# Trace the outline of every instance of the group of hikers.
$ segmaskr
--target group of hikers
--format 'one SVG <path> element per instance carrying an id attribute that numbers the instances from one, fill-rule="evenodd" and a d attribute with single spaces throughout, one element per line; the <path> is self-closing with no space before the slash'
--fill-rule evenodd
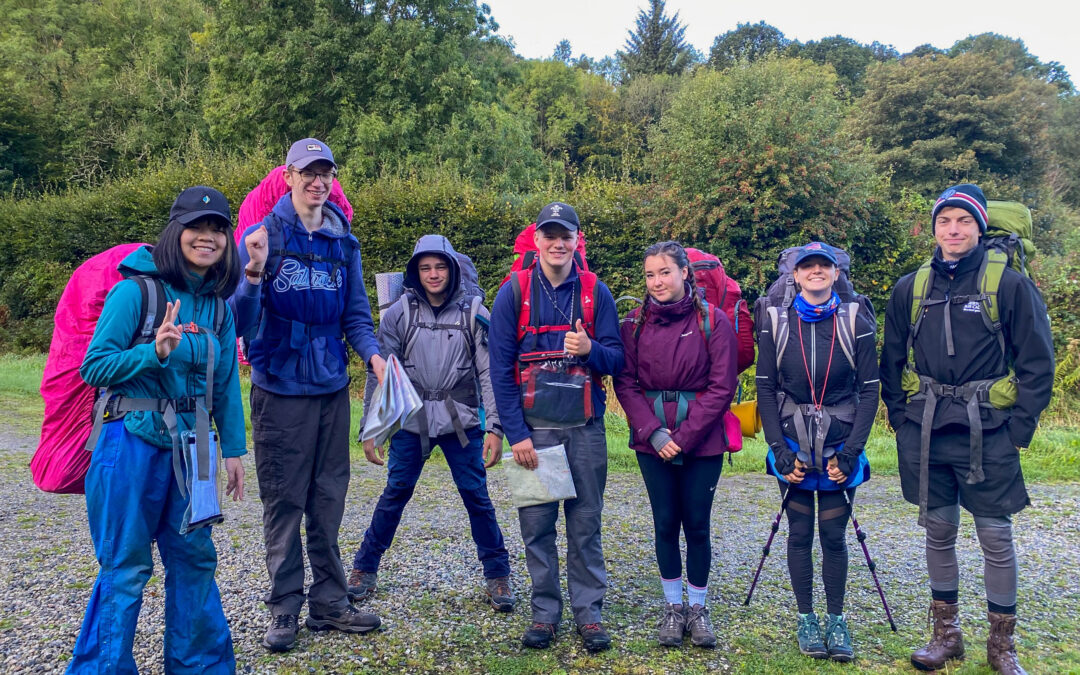
<path id="1" fill-rule="evenodd" d="M 142 591 L 152 572 L 151 543 L 156 539 L 165 569 L 165 667 L 168 672 L 233 672 L 233 645 L 215 580 L 216 554 L 209 527 L 198 527 L 194 496 L 214 459 L 196 451 L 198 468 L 177 466 L 177 444 L 220 446 L 229 496 L 243 498 L 245 439 L 236 338 L 242 336 L 251 370 L 250 414 L 269 580 L 265 603 L 271 617 L 262 644 L 271 651 L 289 651 L 296 643 L 304 600 L 308 629 L 367 633 L 382 621 L 355 605 L 376 593 L 379 568 L 433 447 L 440 447 L 465 506 L 492 609 L 509 613 L 515 606 L 509 554 L 488 492 L 486 470 L 501 460 L 504 440 L 518 466 L 535 470 L 540 449 L 562 445 L 577 497 L 565 500 L 566 575 L 574 623 L 585 648 L 596 652 L 612 645 L 601 615 L 608 581 L 600 534 L 608 465 L 603 376 L 612 376 L 652 510 L 663 606 L 657 612 L 660 645 L 716 646 L 708 601 L 713 501 L 725 454 L 734 442 L 724 421 L 738 388 L 737 337 L 732 321 L 700 293 L 685 248 L 675 241 L 656 242 L 642 254 L 646 297 L 621 321 L 610 289 L 581 263 L 579 215 L 559 201 L 544 206 L 533 230 L 534 262 L 512 272 L 488 309 L 464 289 L 461 257 L 441 234 L 421 236 L 404 271 L 404 296 L 382 310 L 376 333 L 349 214 L 330 198 L 338 166 L 325 142 L 309 138 L 294 143 L 277 175 L 286 186 L 270 212 L 235 238 L 229 204 L 219 191 L 199 185 L 179 194 L 156 246 L 136 248 L 122 264 L 131 274 L 157 278 L 164 297 L 161 326 L 145 331 L 147 291 L 135 278 L 117 283 L 106 301 L 80 373 L 89 385 L 108 389 L 119 401 L 101 423 L 86 480 L 87 517 L 100 569 L 68 672 L 136 672 L 132 648 Z M 930 214 L 937 247 L 927 265 L 897 281 L 886 309 L 882 354 L 876 348 L 876 318 L 865 305 L 840 299 L 841 251 L 820 241 L 792 250 L 792 297 L 758 317 L 757 393 L 769 473 L 776 477 L 789 525 L 787 561 L 798 610 L 796 640 L 802 654 L 848 662 L 855 656 L 843 609 L 849 559 L 844 537 L 858 485 L 870 477 L 864 449 L 882 396 L 896 437 L 903 497 L 919 507 L 931 596 L 932 636 L 910 659 L 919 670 L 939 669 L 965 652 L 959 620 L 959 574 L 955 547 L 961 506 L 973 514 L 985 565 L 989 666 L 1002 673 L 1021 673 L 1014 641 L 1018 571 L 1010 517 L 1029 503 L 1019 461 L 1050 398 L 1054 360 L 1046 308 L 1032 280 L 997 261 L 979 241 L 987 227 L 986 199 L 978 186 L 962 183 L 943 192 Z M 347 575 L 337 545 L 350 476 L 350 417 L 346 341 L 369 368 L 368 394 L 388 376 L 387 359 L 395 356 L 424 404 L 383 447 L 364 442 L 367 460 L 389 465 L 385 487 Z M 530 583 L 530 620 L 520 642 L 544 650 L 557 638 L 563 613 L 555 501 L 517 509 Z M 813 606 L 815 500 L 826 606 L 823 625 Z M 312 581 L 305 589 L 303 526 Z"/>

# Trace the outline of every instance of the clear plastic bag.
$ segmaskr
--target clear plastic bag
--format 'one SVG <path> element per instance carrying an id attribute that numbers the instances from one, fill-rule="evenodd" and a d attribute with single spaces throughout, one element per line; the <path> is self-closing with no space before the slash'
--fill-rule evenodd
<path id="1" fill-rule="evenodd" d="M 574 482 L 569 466 L 564 446 L 560 445 L 536 449 L 538 467 L 532 471 L 517 464 L 510 452 L 504 453 L 502 463 L 508 480 L 514 506 L 518 508 L 568 499 L 577 498 Z"/>
<path id="2" fill-rule="evenodd" d="M 519 358 L 521 364 L 520 393 L 525 421 L 534 429 L 563 429 L 584 426 L 592 417 L 592 373 L 574 357 L 570 357 L 562 352 L 533 352 L 522 354 Z"/>
<path id="3" fill-rule="evenodd" d="M 423 402 L 405 373 L 401 363 L 395 355 L 390 355 L 387 361 L 383 382 L 375 389 L 366 418 L 364 428 L 361 434 L 361 441 L 373 440 L 376 446 L 382 446 L 387 439 L 403 427 L 419 410 Z"/>
<path id="4" fill-rule="evenodd" d="M 183 517 L 179 533 L 183 535 L 199 528 L 220 523 L 224 520 L 220 505 L 222 501 L 221 484 L 219 477 L 220 459 L 216 432 L 211 431 L 209 435 L 209 454 L 200 458 L 194 433 L 190 432 L 185 433 L 181 445 L 183 456 L 185 483 L 188 495 L 188 504 Z"/>

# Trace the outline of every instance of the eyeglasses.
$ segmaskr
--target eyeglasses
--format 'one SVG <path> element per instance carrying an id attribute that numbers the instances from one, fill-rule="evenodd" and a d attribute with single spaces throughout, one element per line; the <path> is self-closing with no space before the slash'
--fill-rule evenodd
<path id="1" fill-rule="evenodd" d="M 317 176 L 324 185 L 330 185 L 337 175 L 336 171 L 317 172 L 306 169 L 299 170 L 291 169 L 293 171 L 298 175 L 304 183 L 312 183 Z"/>

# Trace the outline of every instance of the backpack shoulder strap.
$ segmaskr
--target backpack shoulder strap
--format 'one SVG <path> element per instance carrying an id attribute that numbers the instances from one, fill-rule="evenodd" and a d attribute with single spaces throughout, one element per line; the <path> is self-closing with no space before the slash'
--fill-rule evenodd
<path id="1" fill-rule="evenodd" d="M 526 333 L 525 329 L 530 323 L 531 319 L 530 298 L 531 291 L 532 269 L 511 272 L 510 281 L 514 304 L 517 324 L 516 329 L 518 342 L 523 339 Z"/>
<path id="2" fill-rule="evenodd" d="M 774 343 L 776 351 L 776 365 L 779 372 L 781 362 L 787 345 L 789 334 L 789 325 L 787 309 L 774 306 L 767 306 L 767 313 L 771 326 Z"/>
<path id="3" fill-rule="evenodd" d="M 581 316 L 586 332 L 590 337 L 595 338 L 595 291 L 598 278 L 594 273 L 585 271 L 579 267 L 578 271 L 579 277 L 579 281 L 581 312 Z"/>
<path id="4" fill-rule="evenodd" d="M 856 343 L 855 323 L 859 307 L 858 302 L 841 303 L 837 311 L 837 318 L 836 323 L 840 345 L 852 369 L 856 369 L 855 357 L 856 353 Z"/>
<path id="5" fill-rule="evenodd" d="M 712 305 L 703 299 L 701 300 L 704 313 L 699 313 L 699 323 L 701 327 L 701 333 L 707 346 L 712 335 L 714 319 L 714 309 Z"/>
<path id="6" fill-rule="evenodd" d="M 910 327 L 913 338 L 916 331 L 921 322 L 923 311 L 923 306 L 932 289 L 933 281 L 933 271 L 930 260 L 920 266 L 915 275 L 912 293 L 912 300 L 910 312 Z"/>
<path id="7" fill-rule="evenodd" d="M 982 314 L 988 329 L 996 336 L 1003 355 L 1008 355 L 1000 318 L 999 291 L 1002 277 L 1005 269 L 1008 265 L 1008 255 L 1003 251 L 991 248 L 986 250 L 986 255 L 979 271 L 978 282 L 981 299 Z"/>
<path id="8" fill-rule="evenodd" d="M 405 328 L 402 341 L 402 361 L 404 362 L 408 360 L 414 345 L 418 331 L 417 318 L 419 306 L 416 298 L 410 291 L 402 294 L 399 300 L 403 308 L 402 321 L 401 325 Z"/>
<path id="9" fill-rule="evenodd" d="M 140 318 L 136 334 L 132 338 L 131 345 L 151 343 L 155 340 L 157 331 L 164 319 L 164 311 L 167 304 L 163 282 L 157 277 L 145 275 L 137 275 L 130 278 L 139 285 L 141 298 Z"/>

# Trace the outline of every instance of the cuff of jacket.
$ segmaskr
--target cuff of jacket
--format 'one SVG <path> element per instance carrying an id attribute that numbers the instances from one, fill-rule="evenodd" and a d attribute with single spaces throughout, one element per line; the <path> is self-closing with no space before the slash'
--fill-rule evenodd
<path id="1" fill-rule="evenodd" d="M 1008 432 L 1012 443 L 1014 447 L 1025 448 L 1029 446 L 1032 440 L 1036 426 L 1019 422 L 1015 417 L 1008 423 Z"/>
<path id="2" fill-rule="evenodd" d="M 846 447 L 836 455 L 837 459 L 837 465 L 840 472 L 847 476 L 851 476 L 854 469 L 858 461 L 859 455 L 863 453 L 863 448 L 850 448 Z"/>
<path id="3" fill-rule="evenodd" d="M 774 457 L 774 466 L 777 472 L 781 475 L 786 475 L 794 471 L 795 467 L 796 454 L 785 445 L 772 446 Z"/>
<path id="4" fill-rule="evenodd" d="M 670 433 L 665 429 L 661 428 L 653 432 L 648 439 L 654 450 L 659 453 L 662 448 L 669 442 L 672 440 Z"/>

